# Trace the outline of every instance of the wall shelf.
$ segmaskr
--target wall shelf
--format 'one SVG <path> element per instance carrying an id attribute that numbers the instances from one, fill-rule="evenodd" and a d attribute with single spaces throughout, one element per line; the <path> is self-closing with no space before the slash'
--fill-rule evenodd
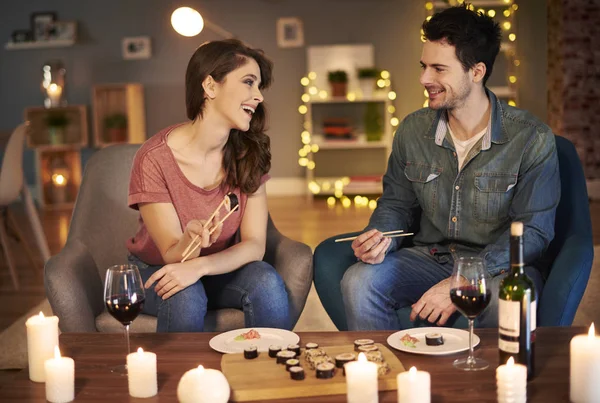
<path id="1" fill-rule="evenodd" d="M 13 42 L 9 42 L 5 44 L 5 50 L 22 50 L 35 49 L 54 48 L 69 47 L 75 45 L 75 39 L 71 39 L 69 40 L 57 40 L 37 41 L 23 42 L 17 43 Z"/>

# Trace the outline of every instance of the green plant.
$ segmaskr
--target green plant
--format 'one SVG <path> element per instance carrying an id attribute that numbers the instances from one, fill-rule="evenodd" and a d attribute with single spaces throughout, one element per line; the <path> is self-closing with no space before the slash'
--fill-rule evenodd
<path id="1" fill-rule="evenodd" d="M 119 129 L 123 129 L 127 127 L 127 118 L 124 114 L 118 113 L 107 116 L 104 120 L 104 124 L 106 129 L 112 129 L 114 128 Z"/>
<path id="2" fill-rule="evenodd" d="M 44 121 L 48 127 L 65 127 L 69 124 L 69 120 L 67 116 L 64 112 L 55 111 L 51 111 L 45 116 Z"/>
<path id="3" fill-rule="evenodd" d="M 368 78 L 376 78 L 380 76 L 380 70 L 376 68 L 372 67 L 370 68 L 358 68 L 357 71 L 358 77 L 359 79 Z"/>
<path id="4" fill-rule="evenodd" d="M 336 71 L 332 71 L 328 72 L 328 81 L 332 83 L 347 83 L 348 81 L 348 76 L 345 70 L 336 70 Z"/>

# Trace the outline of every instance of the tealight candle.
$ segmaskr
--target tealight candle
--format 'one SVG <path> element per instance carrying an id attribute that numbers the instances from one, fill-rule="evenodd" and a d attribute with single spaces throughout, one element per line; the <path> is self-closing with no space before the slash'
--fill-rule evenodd
<path id="1" fill-rule="evenodd" d="M 520 364 L 515 364 L 514 360 L 511 356 L 505 365 L 501 365 L 496 369 L 497 391 L 497 399 L 498 403 L 525 403 L 527 399 L 527 394 L 526 390 L 527 384 L 527 366 Z"/>
<path id="2" fill-rule="evenodd" d="M 368 361 L 364 353 L 360 352 L 357 361 L 348 362 L 344 366 L 346 378 L 347 390 L 347 403 L 378 403 L 378 367 L 376 363 Z"/>
<path id="3" fill-rule="evenodd" d="M 427 371 L 417 371 L 416 367 L 411 367 L 409 371 L 401 372 L 397 376 L 398 403 L 430 403 L 431 399 L 430 384 L 431 386 L 430 375 Z"/>
<path id="4" fill-rule="evenodd" d="M 26 321 L 27 337 L 27 347 L 29 370 L 29 377 L 31 381 L 38 382 L 45 382 L 45 377 L 44 362 L 53 357 L 54 347 L 58 345 L 59 341 L 58 320 L 56 316 L 45 317 L 42 311 L 38 314 L 31 317 Z"/>
<path id="5" fill-rule="evenodd" d="M 180 403 L 227 403 L 230 396 L 230 387 L 226 378 L 220 371 L 212 369 L 205 369 L 201 364 L 198 367 L 188 371 L 183 375 L 179 382 L 177 390 L 177 396 Z"/>
<path id="6" fill-rule="evenodd" d="M 600 402 L 600 337 L 596 337 L 593 322 L 589 330 L 588 335 L 578 335 L 573 338 L 570 343 L 570 399 L 572 403 L 593 402 Z"/>
<path id="7" fill-rule="evenodd" d="M 143 398 L 151 397 L 157 395 L 157 358 L 155 353 L 150 352 L 146 352 L 140 347 L 137 352 L 131 353 L 127 355 L 127 368 L 129 393 L 132 397 Z"/>
<path id="8" fill-rule="evenodd" d="M 54 358 L 49 359 L 44 362 L 46 382 L 45 386 L 46 392 L 46 400 L 52 403 L 64 403 L 74 401 L 74 363 L 73 359 L 66 357 L 61 357 L 59 347 L 55 346 Z"/>

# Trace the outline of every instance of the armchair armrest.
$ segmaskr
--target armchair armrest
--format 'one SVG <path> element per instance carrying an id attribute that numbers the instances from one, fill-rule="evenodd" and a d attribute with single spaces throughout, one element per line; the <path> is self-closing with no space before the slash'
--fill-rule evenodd
<path id="1" fill-rule="evenodd" d="M 267 242 L 264 260 L 272 265 L 282 277 L 288 291 L 290 306 L 291 326 L 294 327 L 305 305 L 308 294 L 312 283 L 313 277 L 312 251 L 309 246 L 300 242 L 289 239 L 280 233 L 270 221 L 267 236 Z"/>
<path id="2" fill-rule="evenodd" d="M 591 239 L 579 236 L 572 236 L 566 240 L 554 262 L 541 296 L 539 326 L 570 326 L 573 320 L 587 284 L 591 269 L 594 254 Z"/>
<path id="3" fill-rule="evenodd" d="M 96 332 L 95 318 L 104 310 L 102 281 L 98 273 L 97 267 L 91 255 L 84 244 L 75 239 L 70 239 L 61 252 L 49 259 L 45 266 L 45 274 L 44 278 L 46 293 L 54 314 L 59 317 L 59 326 L 62 332 Z"/>

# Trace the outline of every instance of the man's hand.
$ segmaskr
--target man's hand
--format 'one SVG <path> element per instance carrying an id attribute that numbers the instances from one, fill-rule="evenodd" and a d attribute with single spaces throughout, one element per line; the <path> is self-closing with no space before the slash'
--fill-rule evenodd
<path id="1" fill-rule="evenodd" d="M 181 263 L 167 264 L 150 276 L 150 277 L 143 286 L 148 290 L 156 281 L 155 289 L 156 293 L 165 300 L 180 291 L 197 282 L 201 276 L 196 262 L 192 261 L 188 261 Z"/>
<path id="2" fill-rule="evenodd" d="M 352 243 L 352 248 L 356 257 L 363 262 L 371 264 L 377 264 L 382 262 L 385 256 L 391 242 L 390 237 L 384 237 L 381 232 L 376 229 L 372 229 L 358 236 Z"/>
<path id="3" fill-rule="evenodd" d="M 456 310 L 456 308 L 450 298 L 450 278 L 448 278 L 431 287 L 416 303 L 412 305 L 412 311 L 409 320 L 414 321 L 418 315 L 422 319 L 427 320 L 431 323 L 435 323 L 437 320 L 437 324 L 441 326 L 445 324 L 448 319 Z"/>

